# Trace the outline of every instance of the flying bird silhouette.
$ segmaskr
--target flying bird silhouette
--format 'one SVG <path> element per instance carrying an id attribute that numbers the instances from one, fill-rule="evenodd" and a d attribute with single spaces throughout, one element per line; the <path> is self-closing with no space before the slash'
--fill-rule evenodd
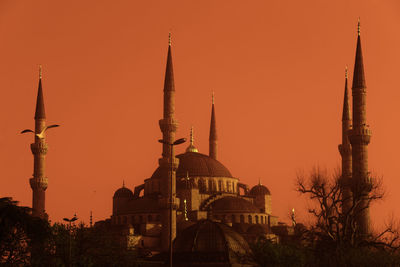
<path id="1" fill-rule="evenodd" d="M 39 133 L 35 134 L 36 133 L 32 130 L 28 129 L 23 130 L 21 133 L 22 134 L 29 132 L 30 132 L 34 133 L 38 138 L 42 139 L 44 138 L 44 134 L 46 130 L 51 128 L 58 127 L 61 125 L 53 124 L 55 125 L 50 125 L 43 128 L 43 130 Z"/>

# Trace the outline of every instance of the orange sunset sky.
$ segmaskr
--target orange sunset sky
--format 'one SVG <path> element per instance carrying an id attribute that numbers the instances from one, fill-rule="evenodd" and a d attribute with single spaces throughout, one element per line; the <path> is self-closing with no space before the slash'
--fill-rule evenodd
<path id="1" fill-rule="evenodd" d="M 288 213 L 294 207 L 301 219 L 306 219 L 307 202 L 293 190 L 297 170 L 309 170 L 316 165 L 332 169 L 340 165 L 340 157 L 337 147 L 341 140 L 341 116 L 344 86 L 344 68 L 348 64 L 351 83 L 355 53 L 357 19 L 361 16 L 361 36 L 367 87 L 367 119 L 372 131 L 372 138 L 369 147 L 369 165 L 372 172 L 382 176 L 387 194 L 385 200 L 372 208 L 373 223 L 379 228 L 391 214 L 400 220 L 400 80 L 400 2 L 396 0 L 323 1 L 319 0 L 289 1 L 178 0 L 160 1 L 76 0 L 64 1 L 42 0 L 28 1 L 0 0 L 0 162 L 0 197 L 11 196 L 23 205 L 31 206 L 32 191 L 28 183 L 33 171 L 33 158 L 29 146 L 34 137 L 18 134 L 21 130 L 34 127 L 34 113 L 38 81 L 38 66 L 43 64 L 43 86 L 48 124 L 59 123 L 62 127 L 49 130 L 47 137 L 49 148 L 46 165 L 49 186 L 46 192 L 46 210 L 53 222 L 75 214 L 88 224 L 91 209 L 95 221 L 110 217 L 112 210 L 112 195 L 124 181 L 131 190 L 150 176 L 158 165 L 162 147 L 157 141 L 162 136 L 157 122 L 162 116 L 163 85 L 168 43 L 168 31 L 172 32 L 172 47 L 176 92 L 176 117 L 180 123 L 176 138 L 189 137 L 190 125 L 195 127 L 195 144 L 200 152 L 207 154 L 211 106 L 211 92 L 215 92 L 216 117 L 219 140 L 219 160 L 241 181 L 252 186 L 260 181 L 272 191 L 273 213 L 288 222 Z M 185 144 L 177 147 L 178 154 L 187 149 Z"/>

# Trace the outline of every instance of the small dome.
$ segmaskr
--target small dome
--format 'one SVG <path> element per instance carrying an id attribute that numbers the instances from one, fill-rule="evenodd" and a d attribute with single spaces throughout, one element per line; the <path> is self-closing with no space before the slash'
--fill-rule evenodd
<path id="1" fill-rule="evenodd" d="M 228 196 L 217 200 L 210 204 L 209 208 L 211 208 L 212 212 L 225 212 L 244 213 L 259 213 L 260 211 L 259 209 L 250 202 L 242 198 L 230 196 Z"/>
<path id="2" fill-rule="evenodd" d="M 222 262 L 239 263 L 243 258 L 239 256 L 244 255 L 250 250 L 248 244 L 243 237 L 232 228 L 222 223 L 215 222 L 208 220 L 200 220 L 195 224 L 183 230 L 177 237 L 174 242 L 174 257 L 177 263 L 192 262 L 190 263 L 198 262 L 207 263 L 216 262 Z"/>
<path id="3" fill-rule="evenodd" d="M 118 190 L 115 191 L 113 198 L 133 198 L 133 192 L 129 189 L 123 186 L 123 187 L 118 189 Z"/>
<path id="4" fill-rule="evenodd" d="M 260 195 L 271 195 L 271 194 L 268 188 L 263 185 L 259 184 L 255 186 L 250 190 L 249 194 L 253 196 Z"/>
<path id="5" fill-rule="evenodd" d="M 176 174 L 177 178 L 183 178 L 187 176 L 187 173 L 191 177 L 233 177 L 229 171 L 223 164 L 207 155 L 195 152 L 186 152 L 186 153 L 175 156 L 180 160 Z M 153 174 L 151 178 L 159 179 L 168 174 L 163 172 L 159 166 Z"/>

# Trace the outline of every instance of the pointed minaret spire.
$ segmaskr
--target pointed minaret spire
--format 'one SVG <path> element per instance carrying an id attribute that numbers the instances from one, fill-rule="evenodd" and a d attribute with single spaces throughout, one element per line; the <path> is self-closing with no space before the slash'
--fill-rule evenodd
<path id="1" fill-rule="evenodd" d="M 186 152 L 198 152 L 198 150 L 194 145 L 194 139 L 193 126 L 191 127 L 190 136 L 190 144 L 188 148 L 187 147 Z"/>
<path id="2" fill-rule="evenodd" d="M 214 95 L 214 91 L 212 94 L 212 102 L 211 119 L 210 126 L 209 145 L 209 156 L 214 159 L 217 159 L 217 136 L 216 123 L 215 112 Z"/>
<path id="3" fill-rule="evenodd" d="M 342 119 L 342 142 L 339 146 L 339 150 L 342 160 L 342 175 L 341 179 L 342 191 L 342 199 L 343 201 L 342 210 L 344 213 L 348 212 L 351 206 L 352 201 L 351 184 L 352 160 L 352 154 L 351 145 L 348 136 L 351 129 L 351 123 L 352 125 L 348 93 L 348 69 L 346 65 L 345 72 L 345 84 L 344 97 Z"/>
<path id="4" fill-rule="evenodd" d="M 356 56 L 355 61 L 353 77 L 353 81 L 352 88 L 364 88 L 366 87 L 364 71 L 363 60 L 361 44 L 360 29 L 360 21 L 358 21 L 358 25 L 357 32 L 358 33 L 357 40 Z"/>
<path id="5" fill-rule="evenodd" d="M 346 121 L 347 120 L 351 121 L 350 110 L 348 94 L 348 69 L 346 65 L 345 72 L 345 84 L 344 99 L 343 106 L 342 121 Z"/>
<path id="6" fill-rule="evenodd" d="M 40 64 L 39 69 L 39 81 L 37 99 L 36 106 L 35 119 L 45 119 L 45 111 L 43 95 L 42 88 L 42 67 Z"/>

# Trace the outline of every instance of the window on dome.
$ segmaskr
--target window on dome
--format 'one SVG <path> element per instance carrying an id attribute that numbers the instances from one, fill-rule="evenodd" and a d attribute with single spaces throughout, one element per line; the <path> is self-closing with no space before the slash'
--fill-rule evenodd
<path id="1" fill-rule="evenodd" d="M 218 183 L 218 189 L 221 193 L 223 190 L 223 184 L 221 180 L 219 180 Z"/>
<path id="2" fill-rule="evenodd" d="M 248 215 L 248 223 L 251 224 L 252 224 L 252 216 L 250 215 Z"/>
<path id="3" fill-rule="evenodd" d="M 206 182 L 202 179 L 199 180 L 200 188 L 200 192 L 204 193 L 205 191 L 206 193 Z"/>

